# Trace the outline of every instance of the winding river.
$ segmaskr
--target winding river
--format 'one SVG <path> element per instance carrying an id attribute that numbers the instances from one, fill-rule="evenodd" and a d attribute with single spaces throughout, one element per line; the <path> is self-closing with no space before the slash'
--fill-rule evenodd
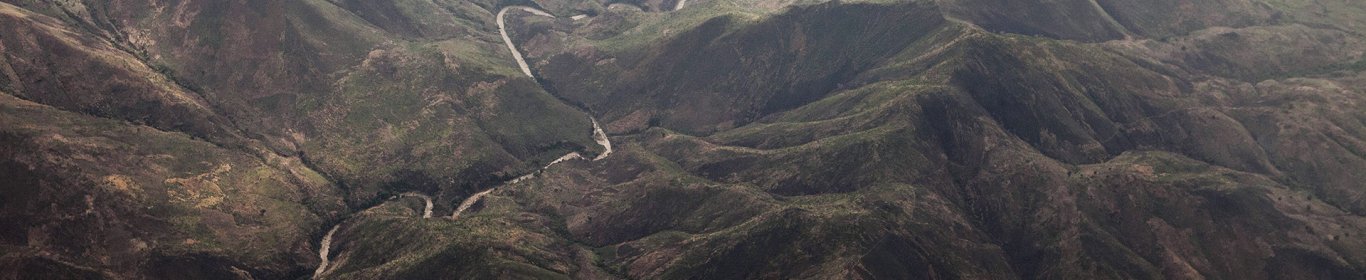
<path id="1" fill-rule="evenodd" d="M 501 9 L 496 15 L 496 21 L 501 36 L 506 46 L 513 55 L 516 63 L 522 72 L 529 77 L 535 78 L 524 58 L 513 43 L 507 33 L 505 25 L 505 16 L 509 11 L 518 10 L 529 12 L 534 15 L 554 18 L 555 16 L 539 9 L 525 6 L 509 6 Z M 321 260 L 311 279 L 317 279 L 326 272 L 330 264 L 329 254 L 334 235 L 340 229 L 340 223 L 331 228 L 320 242 L 319 255 Z M 591 161 L 597 161 L 605 158 L 612 153 L 612 146 L 609 139 L 596 120 L 590 116 L 593 128 L 592 137 L 595 142 L 603 147 L 604 151 Z M 578 152 L 571 152 L 551 162 L 537 171 L 515 178 L 504 183 L 504 185 L 513 184 L 530 179 L 554 165 L 565 161 L 586 159 Z M 462 213 L 496 189 L 495 187 L 474 194 L 462 201 L 449 217 L 453 220 L 458 219 Z M 425 206 L 422 214 L 422 218 L 431 218 L 433 209 L 433 202 L 430 196 L 424 194 L 408 192 L 395 197 L 417 197 L 424 200 Z M 675 10 L 680 9 L 686 0 L 681 0 L 676 5 Z"/>
<path id="2" fill-rule="evenodd" d="M 593 128 L 593 137 L 596 143 L 603 147 L 604 151 L 599 155 L 592 160 L 597 161 L 605 158 L 612 153 L 612 146 L 609 139 L 605 133 L 601 128 L 595 118 L 590 118 Z"/>
<path id="3" fill-rule="evenodd" d="M 329 256 L 330 248 L 334 234 L 340 228 L 341 224 L 338 224 L 331 228 L 323 238 L 320 243 L 319 258 L 320 256 L 321 261 L 319 265 L 315 270 L 312 279 L 316 279 L 325 272 L 329 264 Z"/>
<path id="4" fill-rule="evenodd" d="M 505 16 L 509 11 L 518 10 L 529 12 L 535 15 L 554 18 L 555 16 L 547 12 L 535 8 L 524 6 L 509 6 L 501 9 L 496 15 L 496 23 L 502 39 L 507 47 L 512 53 L 517 64 L 522 72 L 529 77 L 534 77 L 523 57 L 512 42 L 509 37 L 505 27 Z"/>
<path id="5" fill-rule="evenodd" d="M 509 11 L 516 10 L 526 11 L 538 16 L 555 17 L 547 12 L 535 8 L 523 6 L 508 6 L 500 10 L 496 16 L 496 21 L 498 25 L 500 34 L 506 46 L 513 55 L 514 60 L 523 73 L 529 77 L 535 78 L 524 58 L 509 37 L 505 25 L 505 16 Z M 603 147 L 605 151 L 591 160 L 596 161 L 606 158 L 613 150 L 609 139 L 596 120 L 590 116 L 593 128 L 592 136 L 595 142 Z M 504 185 L 517 183 L 529 179 L 534 178 L 536 174 L 540 173 L 554 165 L 568 160 L 585 159 L 582 155 L 576 152 L 571 152 L 551 162 L 535 172 L 515 178 L 504 183 Z M 472 195 L 464 200 L 453 212 L 449 218 L 458 219 L 463 212 L 493 191 L 496 187 Z"/>
<path id="6" fill-rule="evenodd" d="M 333 237 L 342 224 L 340 223 L 330 229 L 320 242 L 319 252 L 320 262 L 319 266 L 315 270 L 312 279 L 316 279 L 327 271 L 330 261 L 330 249 Z M 421 218 L 429 218 L 432 216 L 434 204 L 430 196 L 424 194 L 413 192 L 407 192 L 396 196 L 390 197 L 389 200 L 396 199 L 402 197 L 416 197 L 422 199 L 425 204 Z M 384 205 L 383 203 L 363 210 L 361 212 Z"/>
<path id="7" fill-rule="evenodd" d="M 452 214 L 449 218 L 453 220 L 459 218 L 460 214 L 462 213 L 482 198 L 487 195 L 495 189 L 490 187 L 490 189 L 474 194 L 464 200 Z"/>
<path id="8" fill-rule="evenodd" d="M 409 193 L 404 193 L 399 196 L 404 197 L 417 197 L 423 199 L 425 203 L 425 205 L 422 217 L 425 218 L 430 218 L 432 215 L 433 206 L 433 202 L 430 196 L 423 194 L 411 192 L 407 192 Z"/>

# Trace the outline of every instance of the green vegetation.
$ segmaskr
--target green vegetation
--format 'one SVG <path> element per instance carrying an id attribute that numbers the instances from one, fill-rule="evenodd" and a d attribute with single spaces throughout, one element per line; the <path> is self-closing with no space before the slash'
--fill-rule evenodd
<path id="1" fill-rule="evenodd" d="M 631 1 L 651 11 L 605 10 L 605 2 L 396 0 L 391 1 L 325 0 L 259 3 L 216 3 L 188 0 L 170 6 L 27 1 L 0 9 L 0 179 L 0 278 L 75 277 L 209 279 L 249 276 L 259 279 L 305 278 L 318 266 L 318 240 L 336 225 L 323 279 L 669 279 L 688 278 L 1035 279 L 1190 278 L 1235 279 L 1355 279 L 1366 265 L 1365 206 L 1366 134 L 1366 62 L 1360 2 L 1283 0 L 843 1 L 718 0 L 689 2 L 681 11 L 654 11 L 675 2 Z M 493 23 L 493 13 L 507 5 L 543 6 L 559 18 L 519 17 L 508 21 L 514 43 L 527 54 L 535 79 L 517 70 Z M 601 160 L 572 160 L 541 168 L 569 151 L 589 155 L 603 152 L 590 136 L 592 116 L 611 134 L 615 153 Z M 444 218 L 470 194 L 496 188 L 455 220 Z M 422 200 L 390 197 L 406 191 L 430 195 L 437 218 L 421 218 Z"/>

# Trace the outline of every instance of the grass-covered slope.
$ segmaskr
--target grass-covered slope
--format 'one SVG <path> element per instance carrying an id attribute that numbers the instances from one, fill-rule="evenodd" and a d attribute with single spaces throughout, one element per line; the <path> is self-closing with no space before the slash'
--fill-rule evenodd
<path id="1" fill-rule="evenodd" d="M 128 117 L 129 109 L 84 112 L 78 104 L 34 98 L 60 91 L 0 89 L 47 105 L 6 97 L 0 140 L 15 144 L 0 165 L 23 180 L 3 187 L 28 199 L 5 200 L 0 215 L 17 218 L 3 239 L 14 252 L 0 259 L 6 275 L 252 276 L 271 278 L 305 275 L 316 263 L 316 239 L 338 222 L 323 279 L 523 278 L 634 279 L 868 278 L 1071 279 L 1356 279 L 1366 277 L 1366 176 L 1366 76 L 1361 61 L 1366 49 L 1355 2 L 1261 1 L 936 1 L 692 1 L 681 11 L 665 12 L 669 1 L 633 1 L 646 11 L 594 3 L 558 1 L 504 2 L 413 1 L 272 2 L 268 5 L 192 1 L 84 9 L 22 1 L 28 19 L 9 20 L 12 26 L 59 26 L 99 43 L 101 53 L 130 54 L 171 82 L 154 84 L 199 95 L 246 140 L 245 148 L 181 136 L 194 131 Z M 522 77 L 499 41 L 490 11 L 509 4 L 543 7 L 561 17 L 510 17 L 508 30 L 538 78 Z M 587 117 L 576 105 L 591 113 L 613 134 L 614 153 L 601 161 L 571 160 L 552 166 L 528 180 L 498 185 L 568 151 L 594 152 Z M 466 194 L 499 185 L 458 219 L 420 218 L 421 202 L 387 195 L 412 190 L 436 196 L 438 217 Z M 93 213 L 138 226 L 146 219 L 157 234 L 98 223 L 70 213 Z M 120 194 L 129 181 L 166 198 Z M 66 230 L 94 225 L 108 227 L 108 235 Z M 44 53 L 8 36 L 5 47 Z M 109 238 L 90 243 L 29 237 Z M 99 258 L 107 255 L 138 264 L 134 269 Z M 345 212 L 343 202 L 369 209 Z"/>

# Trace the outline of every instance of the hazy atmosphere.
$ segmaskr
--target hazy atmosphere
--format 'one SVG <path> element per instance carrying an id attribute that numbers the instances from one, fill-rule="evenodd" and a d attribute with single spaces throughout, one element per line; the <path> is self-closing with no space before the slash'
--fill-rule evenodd
<path id="1" fill-rule="evenodd" d="M 1366 0 L 0 0 L 0 279 L 1248 279 L 1366 279 Z"/>

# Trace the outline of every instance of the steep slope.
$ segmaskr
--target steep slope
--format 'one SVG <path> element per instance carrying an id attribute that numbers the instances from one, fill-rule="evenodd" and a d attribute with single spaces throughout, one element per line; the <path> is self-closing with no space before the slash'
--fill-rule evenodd
<path id="1" fill-rule="evenodd" d="M 67 271 L 86 271 L 108 278 L 226 278 L 241 273 L 276 278 L 300 274 L 299 267 L 293 264 L 309 261 L 313 231 L 330 216 L 345 209 L 331 183 L 294 160 L 278 157 L 259 158 L 252 154 L 217 146 L 183 133 L 162 131 L 146 126 L 77 114 L 3 95 L 0 99 L 0 113 L 4 128 L 0 132 L 6 145 L 0 151 L 5 159 L 0 172 L 5 178 L 0 214 L 3 219 L 3 275 L 7 278 L 35 278 L 58 277 Z"/>
<path id="2" fill-rule="evenodd" d="M 971 22 L 989 30 L 1083 41 L 1101 41 L 1119 39 L 1134 35 L 1129 28 L 1116 20 L 1106 8 L 1094 0 L 1036 1 L 970 0 L 941 0 L 936 2 L 942 7 L 945 14 Z"/>
<path id="3" fill-rule="evenodd" d="M 279 153 L 301 156 L 349 185 L 365 188 L 347 199 L 355 205 L 369 200 L 382 190 L 402 191 L 420 189 L 452 200 L 501 180 L 495 173 L 511 176 L 542 165 L 569 150 L 585 150 L 594 144 L 585 133 L 592 127 L 579 113 L 543 93 L 541 89 L 515 76 L 502 61 L 508 55 L 497 48 L 491 13 L 477 2 L 416 1 L 376 4 L 316 1 L 253 3 L 198 1 L 138 1 L 94 8 L 33 1 L 27 7 L 75 17 L 70 22 L 109 21 L 97 30 L 153 66 L 186 88 L 207 98 L 207 102 L 253 138 L 262 141 Z M 387 167 L 380 169 L 357 168 L 364 165 Z"/>
<path id="4" fill-rule="evenodd" d="M 167 130 L 183 131 L 222 142 L 239 141 L 228 120 L 215 114 L 211 104 L 156 72 L 154 68 L 99 37 L 81 33 L 53 19 L 0 2 L 0 26 L 8 35 L 0 39 L 0 49 L 6 54 L 0 58 L 1 88 L 11 95 L 69 110 L 145 124 Z M 87 80 L 83 77 L 99 77 Z"/>
<path id="5" fill-rule="evenodd" d="M 69 270 L 90 272 L 92 276 L 124 278 L 165 277 L 200 277 L 246 273 L 282 277 L 298 273 L 296 263 L 308 261 L 309 241 L 315 227 L 345 209 L 330 181 L 304 165 L 298 158 L 278 155 L 246 137 L 208 101 L 187 90 L 118 45 L 95 34 L 81 32 L 54 19 L 0 3 L 0 23 L 7 31 L 2 40 L 4 79 L 0 85 L 4 106 L 4 190 L 3 215 L 5 219 L 5 277 L 58 276 Z"/>
<path id="6" fill-rule="evenodd" d="M 236 277 L 346 279 L 514 278 L 641 279 L 863 278 L 1113 279 L 1366 279 L 1366 203 L 1366 35 L 1360 34 L 1362 3 L 1346 1 L 1246 0 L 1146 1 L 847 1 L 693 0 L 674 12 L 677 1 L 555 1 L 511 2 L 411 0 L 254 3 L 188 1 L 96 8 L 24 0 L 0 25 L 26 34 L 1 37 L 10 69 L 9 79 L 0 102 L 3 171 L 21 180 L 0 186 L 18 195 L 0 205 L 7 227 L 0 271 L 8 275 L 197 278 Z M 29 42 L 59 37 L 80 58 L 110 56 L 131 62 L 75 64 L 127 76 L 152 75 L 136 96 L 157 105 L 147 117 L 127 108 L 91 111 L 28 78 L 47 75 L 29 56 L 70 64 Z M 547 10 L 554 18 L 511 12 L 500 25 L 495 14 L 514 4 Z M 125 85 L 109 79 L 74 89 L 104 94 Z M 187 122 L 228 132 L 162 123 L 182 113 L 201 117 Z M 595 142 L 597 120 L 607 132 L 608 146 Z M 590 160 L 566 160 L 560 155 L 607 155 Z M 512 54 L 525 53 L 525 70 Z"/>
<path id="7" fill-rule="evenodd" d="M 734 16 L 715 17 L 647 52 L 626 54 L 619 59 L 592 61 L 571 56 L 550 57 L 544 75 L 563 96 L 601 113 L 609 119 L 630 118 L 630 124 L 607 121 L 608 130 L 617 132 L 642 128 L 650 122 L 701 134 L 742 125 L 761 116 L 788 109 L 818 99 L 844 81 L 939 27 L 945 21 L 930 9 L 897 8 L 891 9 L 865 4 L 842 5 L 823 4 L 809 7 L 801 7 L 751 25 Z M 587 81 L 602 81 L 615 80 L 610 86 L 577 87 Z M 871 27 L 863 32 L 840 32 L 846 28 Z M 903 22 L 895 25 L 876 25 L 872 22 Z M 579 67 L 600 62 L 605 65 L 591 67 Z"/>

